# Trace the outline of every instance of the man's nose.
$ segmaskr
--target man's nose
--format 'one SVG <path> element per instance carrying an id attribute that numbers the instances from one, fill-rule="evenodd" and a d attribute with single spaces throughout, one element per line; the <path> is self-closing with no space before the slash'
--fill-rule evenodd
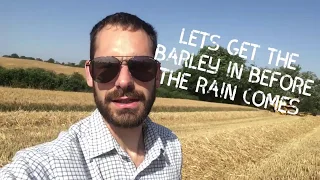
<path id="1" fill-rule="evenodd" d="M 133 77 L 132 77 L 128 67 L 127 65 L 122 65 L 120 69 L 119 75 L 116 81 L 116 87 L 124 89 L 131 88 L 132 88 L 134 84 L 133 79 Z"/>

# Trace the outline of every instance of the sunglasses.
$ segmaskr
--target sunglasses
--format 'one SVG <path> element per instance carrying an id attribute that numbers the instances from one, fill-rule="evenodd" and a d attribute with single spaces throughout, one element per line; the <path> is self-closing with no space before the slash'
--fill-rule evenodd
<path id="1" fill-rule="evenodd" d="M 149 56 L 106 56 L 102 57 L 98 57 L 91 60 L 85 66 L 89 66 L 89 70 L 93 80 L 99 83 L 105 83 L 109 82 L 115 78 L 119 74 L 121 67 L 125 62 L 128 67 L 131 74 L 134 78 L 140 81 L 145 82 L 149 81 L 155 78 L 157 71 L 159 65 L 160 67 L 160 62 Z M 126 58 L 129 60 L 123 60 L 121 61 L 117 58 Z"/>

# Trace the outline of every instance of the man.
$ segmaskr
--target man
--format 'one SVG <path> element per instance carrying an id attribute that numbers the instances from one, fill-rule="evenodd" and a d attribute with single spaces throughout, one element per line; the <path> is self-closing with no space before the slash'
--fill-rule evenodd
<path id="1" fill-rule="evenodd" d="M 157 43 L 157 35 L 153 27 L 136 16 L 126 13 L 116 13 L 105 18 L 95 25 L 91 31 L 90 58 L 85 67 L 87 84 L 93 88 L 94 98 L 97 108 L 91 115 L 71 126 L 69 130 L 60 134 L 58 138 L 53 141 L 19 151 L 15 156 L 12 163 L 8 164 L 0 170 L 0 179 L 105 179 L 121 180 L 130 179 L 181 179 L 182 158 L 181 145 L 177 137 L 168 129 L 151 121 L 148 116 L 155 100 L 155 91 L 160 85 L 160 63 L 154 59 Z"/>

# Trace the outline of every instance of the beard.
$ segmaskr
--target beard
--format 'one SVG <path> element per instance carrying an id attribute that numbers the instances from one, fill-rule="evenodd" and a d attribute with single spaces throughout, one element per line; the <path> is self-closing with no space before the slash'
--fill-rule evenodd
<path id="1" fill-rule="evenodd" d="M 149 114 L 154 103 L 156 97 L 155 86 L 154 87 L 149 98 L 144 95 L 143 92 L 137 91 L 131 88 L 123 89 L 117 89 L 108 93 L 103 100 L 98 98 L 95 85 L 94 84 L 93 90 L 94 98 L 97 108 L 105 120 L 110 124 L 116 127 L 123 128 L 134 128 L 139 126 L 144 123 L 144 119 L 145 120 Z M 123 96 L 127 96 L 127 97 L 139 100 L 139 104 L 142 103 L 142 107 L 140 106 L 136 109 L 126 109 L 116 110 L 112 111 L 110 105 L 113 99 L 117 99 Z"/>

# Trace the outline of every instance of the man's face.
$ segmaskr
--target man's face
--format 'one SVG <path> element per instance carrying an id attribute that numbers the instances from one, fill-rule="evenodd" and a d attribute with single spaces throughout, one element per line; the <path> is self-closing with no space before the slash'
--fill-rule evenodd
<path id="1" fill-rule="evenodd" d="M 87 82 L 90 87 L 93 87 L 94 91 L 94 99 L 98 109 L 106 121 L 115 126 L 127 128 L 136 127 L 142 124 L 144 119 L 146 118 L 150 111 L 155 100 L 155 94 L 156 88 L 160 86 L 159 80 L 160 78 L 160 68 L 158 68 L 158 72 L 156 78 L 148 82 L 143 82 L 138 80 L 131 76 L 130 72 L 127 65 L 122 65 L 119 74 L 114 79 L 107 83 L 98 83 L 93 81 L 88 68 L 86 67 Z M 135 31 L 125 31 L 118 27 L 108 27 L 99 32 L 97 36 L 95 57 L 108 56 L 153 56 L 151 49 L 151 41 L 145 32 L 141 30 Z M 124 58 L 119 58 L 119 60 L 129 60 Z"/>

